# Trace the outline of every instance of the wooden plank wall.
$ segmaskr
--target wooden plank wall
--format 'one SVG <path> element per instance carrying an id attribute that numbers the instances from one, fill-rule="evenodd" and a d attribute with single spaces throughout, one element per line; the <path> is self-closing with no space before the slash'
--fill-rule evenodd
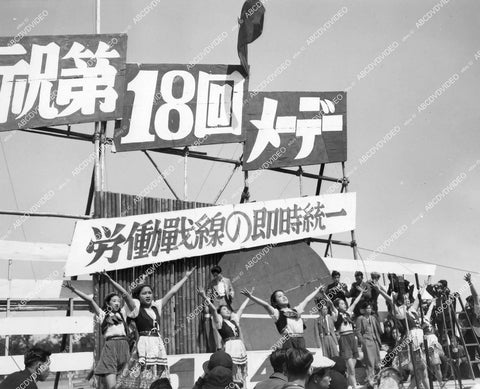
<path id="1" fill-rule="evenodd" d="M 205 287 L 210 279 L 210 268 L 218 263 L 222 254 L 215 254 L 166 262 L 155 268 L 155 272 L 145 280 L 154 287 L 155 298 L 160 298 L 177 282 L 182 279 L 186 271 L 196 265 L 197 269 L 177 294 L 163 309 L 161 327 L 163 338 L 166 339 L 167 354 L 183 354 L 207 352 L 207 347 L 204 334 L 200 335 L 201 315 L 195 316 L 193 320 L 187 321 L 188 314 L 192 312 L 202 303 L 196 293 L 197 286 Z M 210 204 L 196 203 L 170 199 L 144 198 L 135 201 L 136 196 L 124 194 L 107 192 L 96 192 L 94 217 L 115 217 L 154 213 L 210 206 Z M 147 265 L 115 271 L 109 273 L 115 280 L 128 290 L 132 282 L 146 272 L 153 265 Z M 99 291 L 96 295 L 97 301 L 102 302 L 105 296 L 113 290 L 103 279 L 94 276 L 95 289 Z M 95 353 L 97 360 L 103 343 L 97 327 L 95 332 L 97 340 Z"/>

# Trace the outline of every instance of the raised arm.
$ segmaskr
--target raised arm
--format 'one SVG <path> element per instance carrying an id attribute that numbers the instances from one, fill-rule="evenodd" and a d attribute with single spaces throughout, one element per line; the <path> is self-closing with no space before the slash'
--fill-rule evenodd
<path id="1" fill-rule="evenodd" d="M 379 294 L 383 296 L 385 300 L 391 303 L 393 303 L 393 300 L 391 296 L 389 295 L 388 294 L 381 285 L 375 283 L 374 288 L 378 290 Z"/>
<path id="2" fill-rule="evenodd" d="M 75 288 L 70 281 L 65 281 L 62 286 L 70 290 L 77 295 L 82 299 L 88 303 L 96 315 L 99 315 L 102 311 L 101 309 L 91 296 L 90 296 Z"/>
<path id="3" fill-rule="evenodd" d="M 468 284 L 470 288 L 471 294 L 474 301 L 474 304 L 479 305 L 480 305 L 479 297 L 473 284 L 471 281 L 471 274 L 469 273 L 467 273 L 464 278 L 464 279 Z"/>
<path id="4" fill-rule="evenodd" d="M 243 315 L 243 312 L 247 305 L 250 300 L 249 298 L 246 298 L 237 311 L 236 314 L 238 318 L 238 320 L 240 320 L 242 315 Z M 251 295 L 255 289 L 253 287 L 250 293 Z"/>
<path id="5" fill-rule="evenodd" d="M 209 312 L 212 316 L 217 329 L 221 328 L 223 320 L 222 316 L 218 313 L 214 305 L 208 297 L 204 289 L 200 288 L 197 288 L 197 291 L 200 296 L 204 299 L 204 303 L 207 305 Z"/>
<path id="6" fill-rule="evenodd" d="M 191 270 L 186 272 L 185 276 L 178 282 L 163 296 L 162 300 L 162 304 L 165 305 L 180 289 L 183 285 L 188 279 L 191 274 L 195 271 L 196 267 L 195 265 Z"/>
<path id="7" fill-rule="evenodd" d="M 304 299 L 297 307 L 298 312 L 301 313 L 305 310 L 306 305 L 318 294 L 320 290 L 324 288 L 324 285 L 320 285 L 319 287 L 315 288 L 315 290 Z"/>
<path id="8" fill-rule="evenodd" d="M 133 298 L 120 284 L 115 281 L 104 271 L 100 273 L 102 274 L 101 275 L 105 276 L 109 282 L 122 296 L 125 300 L 125 302 L 129 310 L 132 311 L 135 309 L 135 304 Z"/>
<path id="9" fill-rule="evenodd" d="M 323 297 L 322 297 L 327 303 L 330 307 L 333 319 L 336 320 L 338 316 L 338 311 L 335 306 L 333 302 L 329 296 L 328 297 L 328 293 L 325 293 L 325 288 L 323 288 L 319 291 L 321 292 Z"/>
<path id="10" fill-rule="evenodd" d="M 276 315 L 277 310 L 268 303 L 265 301 L 257 297 L 253 296 L 252 292 L 248 291 L 245 287 L 244 289 L 242 289 L 240 293 L 259 305 L 265 308 L 270 315 Z"/>
<path id="11" fill-rule="evenodd" d="M 352 303 L 348 309 L 347 312 L 350 314 L 352 314 L 355 308 L 355 307 L 362 298 L 364 292 L 366 292 L 366 288 L 358 288 L 358 289 L 360 292 L 358 296 L 356 298 Z"/>
<path id="12" fill-rule="evenodd" d="M 420 300 L 419 296 L 421 297 L 424 293 L 425 290 L 428 285 L 427 281 L 425 281 L 424 285 L 421 286 L 418 292 L 417 297 L 411 307 L 410 310 L 414 310 L 417 311 L 419 306 Z"/>

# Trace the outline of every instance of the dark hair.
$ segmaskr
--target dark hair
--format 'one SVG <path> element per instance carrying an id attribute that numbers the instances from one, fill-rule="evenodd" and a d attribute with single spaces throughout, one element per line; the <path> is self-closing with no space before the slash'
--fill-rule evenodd
<path id="1" fill-rule="evenodd" d="M 438 283 L 440 284 L 445 288 L 449 287 L 448 286 L 448 282 L 445 280 L 439 280 Z"/>
<path id="2" fill-rule="evenodd" d="M 303 377 L 308 375 L 310 367 L 313 361 L 313 355 L 307 350 L 303 348 L 291 348 L 286 351 L 286 359 L 285 364 L 287 375 L 297 377 Z"/>
<path id="3" fill-rule="evenodd" d="M 365 301 L 360 305 L 360 309 L 367 309 L 369 306 L 373 308 L 373 307 L 372 303 L 368 301 Z"/>
<path id="4" fill-rule="evenodd" d="M 172 389 L 172 387 L 169 379 L 167 378 L 160 378 L 151 383 L 149 389 Z"/>
<path id="5" fill-rule="evenodd" d="M 51 354 L 51 352 L 39 346 L 34 346 L 28 350 L 27 351 L 24 357 L 24 363 L 26 368 L 32 367 L 35 363 L 40 362 L 45 363 L 43 362 L 47 362 Z"/>
<path id="6" fill-rule="evenodd" d="M 333 272 L 332 270 L 331 277 L 333 278 L 337 276 L 340 276 L 341 275 L 340 272 L 339 272 L 335 270 Z"/>
<path id="7" fill-rule="evenodd" d="M 364 277 L 363 276 L 363 272 L 359 271 L 356 271 L 354 274 L 355 277 L 360 276 Z"/>
<path id="8" fill-rule="evenodd" d="M 344 299 L 340 298 L 336 298 L 333 302 L 334 305 L 337 309 L 339 306 L 340 301 L 344 301 L 346 304 L 346 301 Z"/>
<path id="9" fill-rule="evenodd" d="M 120 298 L 121 300 L 121 295 L 115 292 L 111 292 L 113 293 L 109 293 L 104 299 L 104 300 L 103 304 L 102 309 L 104 312 L 108 311 L 110 307 L 109 304 L 111 299 L 116 296 Z"/>
<path id="10" fill-rule="evenodd" d="M 140 294 L 143 289 L 143 288 L 148 287 L 153 291 L 153 289 L 151 285 L 149 284 L 141 284 L 134 288 L 132 292 L 132 297 L 138 299 Z"/>
<path id="11" fill-rule="evenodd" d="M 284 371 L 286 359 L 286 349 L 277 349 L 271 353 L 270 358 L 270 363 L 274 371 L 275 372 L 279 373 L 283 373 Z"/>
<path id="12" fill-rule="evenodd" d="M 210 272 L 213 274 L 214 273 L 216 273 L 221 274 L 222 272 L 222 268 L 219 266 L 217 265 L 212 267 Z"/>
<path id="13" fill-rule="evenodd" d="M 284 291 L 282 290 L 275 290 L 272 294 L 270 298 L 270 302 L 272 307 L 279 309 L 279 307 L 276 300 L 276 293 L 280 292 L 284 293 Z M 287 307 L 290 308 L 290 304 L 288 304 Z"/>
<path id="14" fill-rule="evenodd" d="M 217 312 L 219 315 L 222 307 L 226 307 L 232 312 L 233 312 L 228 305 L 224 304 L 220 305 L 217 309 Z"/>

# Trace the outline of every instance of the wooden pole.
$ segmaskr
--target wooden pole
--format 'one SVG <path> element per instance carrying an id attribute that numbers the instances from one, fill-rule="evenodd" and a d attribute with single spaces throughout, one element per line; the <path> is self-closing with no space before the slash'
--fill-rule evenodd
<path id="1" fill-rule="evenodd" d="M 188 147 L 185 147 L 184 160 L 184 200 L 187 201 L 188 195 L 187 196 L 188 184 L 188 153 L 189 155 Z"/>
<path id="2" fill-rule="evenodd" d="M 0 210 L 0 215 L 15 215 L 33 217 L 55 217 L 60 218 L 83 219 L 90 219 L 91 217 L 87 215 L 75 215 L 55 213 L 39 212 L 33 212 L 31 213 L 27 211 L 20 211 L 4 210 Z"/>
<path id="3" fill-rule="evenodd" d="M 356 261 L 358 259 L 357 255 L 356 244 L 355 235 L 355 231 L 353 230 L 351 230 L 351 237 L 353 252 L 353 256 Z M 345 164 L 346 163 L 342 162 L 342 172 L 343 180 L 342 185 L 344 186 L 345 190 L 344 190 L 346 194 L 348 191 L 348 179 L 345 174 Z"/>

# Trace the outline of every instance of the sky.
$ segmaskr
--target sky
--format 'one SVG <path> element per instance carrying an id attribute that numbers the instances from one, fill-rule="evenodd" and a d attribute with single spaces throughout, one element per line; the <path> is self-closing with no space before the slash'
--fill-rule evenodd
<path id="1" fill-rule="evenodd" d="M 479 81 L 480 77 L 480 3 L 474 0 L 456 1 L 394 1 L 270 0 L 265 2 L 266 11 L 263 35 L 249 47 L 250 76 L 249 89 L 253 90 L 281 64 L 290 59 L 290 65 L 267 86 L 264 91 L 347 91 L 348 145 L 347 174 L 350 180 L 349 191 L 357 192 L 357 217 L 356 240 L 359 246 L 466 270 L 477 271 L 480 209 L 478 198 L 480 183 Z M 238 64 L 235 25 L 244 1 L 222 0 L 129 1 L 101 0 L 101 33 L 128 32 L 127 61 L 139 63 L 189 63 L 220 34 L 229 35 L 200 62 L 207 64 Z M 0 162 L 0 209 L 27 211 L 41 201 L 38 211 L 84 215 L 92 170 L 91 163 L 73 178 L 72 171 L 90 158 L 93 144 L 13 131 L 0 133 L 2 144 Z M 0 36 L 14 36 L 43 11 L 49 14 L 28 35 L 95 34 L 95 1 L 48 0 L 3 0 L 0 4 Z M 142 152 L 111 153 L 109 149 L 106 156 L 106 190 L 134 194 L 141 192 L 158 175 Z M 12 228 L 18 217 L 0 215 L 0 235 L 3 239 L 39 242 L 71 243 L 74 220 L 47 218 L 27 218 L 19 228 Z M 211 203 L 230 174 L 232 166 L 198 160 L 189 163 L 187 199 Z M 265 171 L 261 178 L 250 184 L 251 199 L 257 201 L 300 196 L 298 177 Z M 199 151 L 226 158 L 238 158 L 243 150 L 239 144 L 198 146 Z M 238 203 L 243 185 L 243 174 L 237 171 L 221 198 Z M 435 279 L 448 278 L 453 289 L 461 289 L 463 272 L 439 266 Z M 15 264 L 14 277 L 39 279 L 43 273 L 37 264 Z M 182 163 L 168 179 L 176 191 L 183 198 L 184 180 Z M 154 153 L 154 159 L 161 168 L 176 162 L 178 157 Z M 167 187 L 161 184 L 149 194 L 153 197 L 173 198 Z M 352 258 L 351 249 L 334 246 L 333 257 Z M 315 194 L 316 181 L 304 179 L 303 194 Z M 341 177 L 339 163 L 326 166 L 325 175 Z M 93 123 L 73 126 L 71 130 L 92 133 Z M 323 183 L 322 193 L 339 188 Z M 374 259 L 385 261 L 395 259 L 381 254 Z M 318 166 L 309 166 L 305 171 L 318 173 Z M 324 26 L 319 38 L 307 40 Z M 350 239 L 347 233 L 333 237 L 337 239 Z M 362 259 L 367 260 L 370 252 L 361 250 Z M 150 12 L 142 12 L 149 3 Z M 341 17 L 331 20 L 340 11 Z"/>

